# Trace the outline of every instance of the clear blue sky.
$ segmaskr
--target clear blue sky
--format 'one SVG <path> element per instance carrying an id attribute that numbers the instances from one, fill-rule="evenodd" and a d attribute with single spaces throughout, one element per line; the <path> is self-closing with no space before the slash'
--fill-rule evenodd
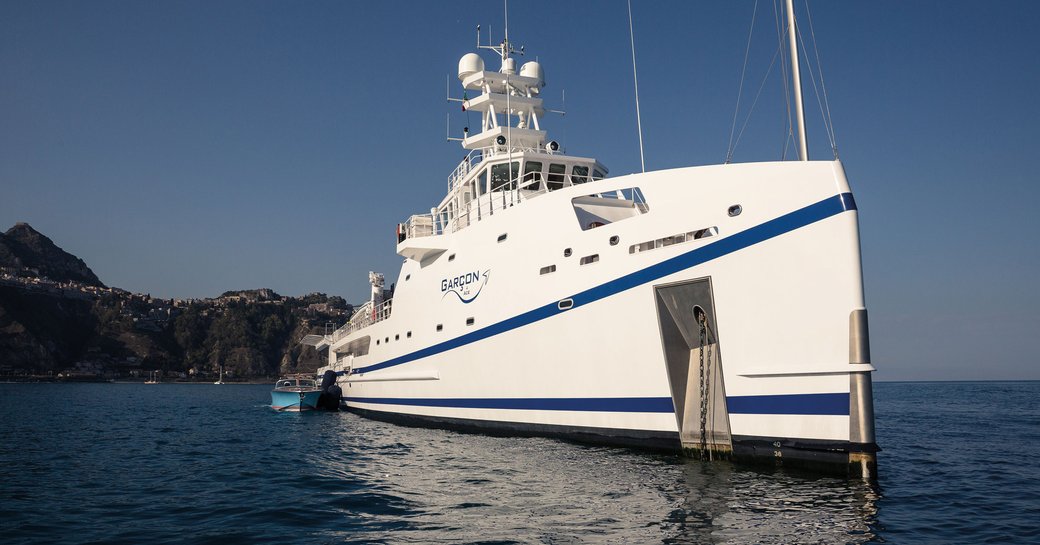
<path id="1" fill-rule="evenodd" d="M 456 62 L 474 47 L 476 23 L 501 39 L 501 2 L 1 1 L 0 6 L 0 227 L 26 221 L 87 262 L 106 284 L 167 297 L 207 297 L 232 289 L 268 287 L 292 296 L 318 290 L 359 302 L 367 295 L 367 270 L 380 270 L 395 280 L 400 260 L 394 253 L 394 224 L 437 203 L 445 191 L 447 175 L 463 154 L 457 143 L 444 142 L 446 112 L 458 131 L 467 120 L 444 96 L 446 74 L 457 97 Z M 1040 378 L 1035 347 L 1040 328 L 1038 177 L 1033 163 L 1040 143 L 1040 2 L 814 2 L 810 3 L 840 151 L 859 204 L 873 354 L 880 379 Z M 648 169 L 717 163 L 725 158 L 753 2 L 636 2 L 633 6 Z M 510 6 L 510 37 L 545 66 L 549 107 L 558 107 L 565 88 L 567 116 L 549 118 L 544 126 L 573 153 L 597 157 L 616 175 L 639 170 L 625 2 L 514 2 Z M 738 161 L 778 160 L 785 128 L 782 90 L 777 72 L 771 74 L 734 158 Z M 745 84 L 744 113 L 761 82 L 777 44 L 772 2 L 761 1 Z M 811 157 L 831 157 L 815 96 L 807 83 Z"/>

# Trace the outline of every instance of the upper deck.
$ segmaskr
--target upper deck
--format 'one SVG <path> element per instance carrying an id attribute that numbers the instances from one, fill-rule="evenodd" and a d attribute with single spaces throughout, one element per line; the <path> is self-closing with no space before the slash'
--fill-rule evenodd
<path id="1" fill-rule="evenodd" d="M 544 74 L 538 61 L 525 63 L 517 75 L 514 60 L 508 56 L 513 51 L 507 40 L 499 46 L 480 46 L 500 54 L 503 67 L 497 72 L 486 71 L 479 55 L 470 52 L 460 60 L 458 77 L 465 89 L 482 91 L 480 95 L 462 102 L 463 110 L 481 112 L 481 131 L 471 135 L 467 127 L 462 138 L 456 138 L 470 152 L 448 176 L 447 193 L 438 206 L 430 209 L 430 213 L 413 215 L 398 226 L 398 254 L 420 260 L 436 248 L 418 248 L 407 240 L 452 233 L 465 228 L 499 211 L 556 190 L 601 179 L 607 176 L 608 169 L 594 158 L 566 156 L 557 142 L 547 140 L 547 132 L 541 129 L 540 119 L 546 112 L 539 95 L 545 84 Z"/>

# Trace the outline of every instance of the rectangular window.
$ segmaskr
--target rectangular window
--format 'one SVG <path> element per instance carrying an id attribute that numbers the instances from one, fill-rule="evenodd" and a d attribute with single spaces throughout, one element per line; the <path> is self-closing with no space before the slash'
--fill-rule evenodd
<path id="1" fill-rule="evenodd" d="M 540 275 L 543 275 L 551 273 L 556 271 L 556 264 L 544 267 L 543 266 L 540 270 Z"/>
<path id="2" fill-rule="evenodd" d="M 598 169 L 594 169 L 593 174 L 593 179 L 595 180 L 599 180 L 605 178 L 605 174 L 599 170 Z"/>
<path id="3" fill-rule="evenodd" d="M 585 166 L 580 166 L 576 165 L 572 167 L 572 184 L 579 184 L 586 183 L 590 180 L 588 180 L 589 167 Z"/>
<path id="4" fill-rule="evenodd" d="M 563 164 L 549 164 L 549 172 L 546 185 L 549 191 L 557 190 L 563 188 L 566 170 L 566 166 Z"/>
<path id="5" fill-rule="evenodd" d="M 536 191 L 541 189 L 542 171 L 543 166 L 541 162 L 533 161 L 526 161 L 524 167 L 524 174 L 523 181 L 521 185 L 522 188 L 528 190 Z"/>
<path id="6" fill-rule="evenodd" d="M 655 249 L 688 242 L 718 235 L 718 227 L 711 227 L 668 236 L 653 240 L 631 245 L 629 251 L 630 254 L 638 253 Z"/>
<path id="7" fill-rule="evenodd" d="M 473 325 L 475 323 L 475 319 L 472 317 L 470 317 L 466 319 L 466 325 L 469 326 Z"/>
<path id="8" fill-rule="evenodd" d="M 507 189 L 515 189 L 516 185 L 516 180 L 519 173 L 519 162 L 515 161 L 508 164 L 504 163 L 491 166 L 491 192 Z"/>
<path id="9" fill-rule="evenodd" d="M 580 258 L 580 265 L 584 265 L 597 262 L 599 261 L 599 255 L 597 254 L 587 256 Z"/>

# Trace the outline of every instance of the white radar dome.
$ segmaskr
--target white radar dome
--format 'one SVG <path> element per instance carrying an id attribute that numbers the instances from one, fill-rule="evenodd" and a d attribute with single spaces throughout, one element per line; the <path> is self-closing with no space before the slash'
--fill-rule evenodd
<path id="1" fill-rule="evenodd" d="M 521 76 L 535 78 L 539 81 L 538 87 L 544 87 L 545 85 L 544 73 L 541 64 L 536 61 L 531 61 L 522 65 L 519 73 Z"/>
<path id="2" fill-rule="evenodd" d="M 458 78 L 461 81 L 473 74 L 484 71 L 485 66 L 482 58 L 477 53 L 468 53 L 461 58 L 458 65 Z"/>

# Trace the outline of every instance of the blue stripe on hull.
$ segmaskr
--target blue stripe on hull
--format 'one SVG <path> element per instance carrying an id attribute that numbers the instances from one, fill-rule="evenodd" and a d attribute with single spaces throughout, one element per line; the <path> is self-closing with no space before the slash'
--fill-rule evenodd
<path id="1" fill-rule="evenodd" d="M 556 301 L 465 335 L 401 356 L 367 366 L 356 368 L 354 373 L 363 373 L 395 366 L 441 353 L 533 323 L 616 294 L 707 262 L 844 212 L 857 209 L 852 193 L 843 193 L 828 198 L 706 245 L 576 294 L 571 297 L 574 303 L 567 311 L 559 309 Z"/>
<path id="2" fill-rule="evenodd" d="M 745 396 L 727 396 L 727 406 L 730 414 L 822 415 L 848 416 L 850 408 L 850 397 L 848 393 L 824 393 L 817 394 L 773 395 Z"/>
<path id="3" fill-rule="evenodd" d="M 670 397 L 581 398 L 386 398 L 344 397 L 347 403 L 358 403 L 448 408 L 605 412 L 655 413 L 674 413 L 673 401 Z M 727 396 L 727 406 L 729 414 L 812 415 L 836 415 L 847 416 L 849 412 L 849 393 L 825 393 L 820 394 L 765 395 L 757 396 Z"/>
<path id="4" fill-rule="evenodd" d="M 502 409 L 568 411 L 611 412 L 663 413 L 674 413 L 673 403 L 670 397 L 585 398 L 369 398 L 347 397 L 346 402 L 436 407 L 479 409 Z"/>

